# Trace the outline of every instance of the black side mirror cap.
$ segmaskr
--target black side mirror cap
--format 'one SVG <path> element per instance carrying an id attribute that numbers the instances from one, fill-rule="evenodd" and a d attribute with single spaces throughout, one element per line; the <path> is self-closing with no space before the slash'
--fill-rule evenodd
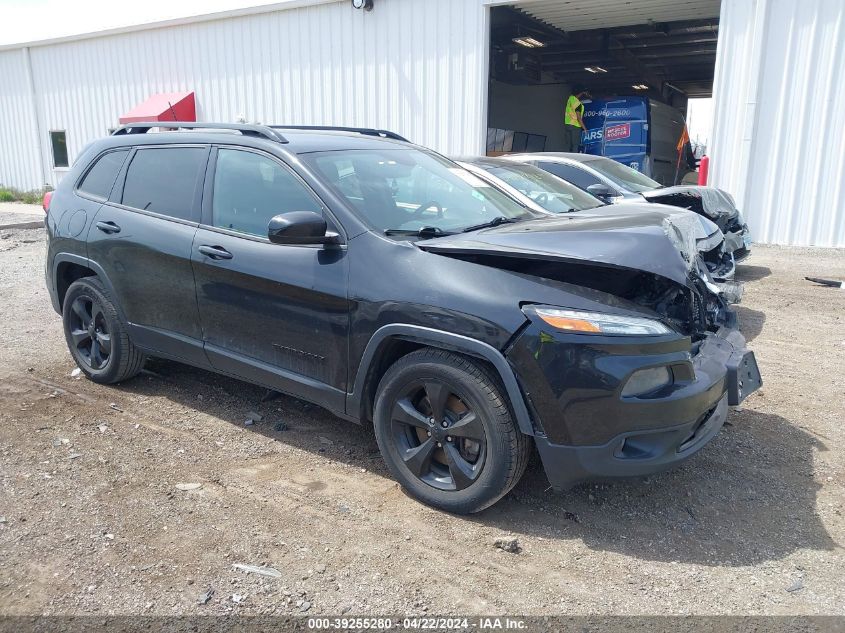
<path id="1" fill-rule="evenodd" d="M 326 221 L 321 214 L 311 211 L 295 211 L 275 215 L 268 223 L 268 238 L 273 244 L 296 245 L 329 244 L 340 244 L 340 236 L 336 233 L 328 230 Z"/>
<path id="2" fill-rule="evenodd" d="M 587 187 L 586 191 L 592 195 L 598 198 L 606 201 L 615 196 L 619 195 L 618 193 L 606 185 L 601 183 L 597 183 Z"/>

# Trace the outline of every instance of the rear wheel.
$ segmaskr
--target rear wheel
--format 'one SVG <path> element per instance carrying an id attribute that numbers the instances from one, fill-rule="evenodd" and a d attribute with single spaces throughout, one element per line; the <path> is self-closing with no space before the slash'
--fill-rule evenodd
<path id="1" fill-rule="evenodd" d="M 133 345 L 103 284 L 95 277 L 86 277 L 76 281 L 68 288 L 63 305 L 63 324 L 68 347 L 79 368 L 92 380 L 99 383 L 115 383 L 131 378 L 142 370 L 145 359 L 144 354 Z"/>
<path id="2" fill-rule="evenodd" d="M 393 476 L 413 495 L 425 503 L 455 513 L 473 513 L 490 506 L 512 489 L 524 472 L 530 452 L 530 440 L 516 428 L 499 384 L 479 362 L 444 350 L 424 349 L 405 356 L 388 369 L 379 386 L 374 413 L 375 434 L 383 457 Z"/>

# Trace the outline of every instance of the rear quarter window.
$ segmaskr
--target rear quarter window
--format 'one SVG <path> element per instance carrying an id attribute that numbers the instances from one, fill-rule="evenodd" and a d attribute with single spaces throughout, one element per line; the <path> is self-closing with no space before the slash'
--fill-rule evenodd
<path id="1" fill-rule="evenodd" d="M 122 205 L 153 212 L 184 220 L 199 221 L 194 203 L 196 187 L 206 164 L 207 149 L 198 147 L 177 147 L 173 148 L 160 148 L 138 149 L 128 168 L 122 198 Z"/>
<path id="2" fill-rule="evenodd" d="M 80 182 L 77 188 L 82 194 L 105 201 L 108 198 L 118 174 L 130 150 L 128 149 L 109 152 L 99 157 Z"/>

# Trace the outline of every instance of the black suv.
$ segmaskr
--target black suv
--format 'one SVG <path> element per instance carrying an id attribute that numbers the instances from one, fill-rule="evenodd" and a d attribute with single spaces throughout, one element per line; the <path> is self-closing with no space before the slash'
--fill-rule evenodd
<path id="1" fill-rule="evenodd" d="M 379 130 L 150 123 L 133 125 L 87 147 L 52 197 L 47 218 L 49 243 L 45 276 L 55 310 L 62 313 L 67 342 L 77 364 L 93 382 L 115 383 L 139 373 L 147 355 L 170 358 L 310 400 L 351 421 L 371 424 L 390 473 L 423 502 L 454 512 L 474 512 L 493 504 L 517 483 L 536 444 L 550 482 L 559 489 L 587 479 L 652 473 L 683 461 L 705 445 L 720 429 L 729 409 L 761 384 L 754 357 L 735 327 L 735 315 L 711 286 L 694 252 L 668 234 L 664 216 L 646 212 L 588 217 L 546 215 L 529 209 L 442 156 Z M 181 129 L 147 134 L 154 126 Z"/>

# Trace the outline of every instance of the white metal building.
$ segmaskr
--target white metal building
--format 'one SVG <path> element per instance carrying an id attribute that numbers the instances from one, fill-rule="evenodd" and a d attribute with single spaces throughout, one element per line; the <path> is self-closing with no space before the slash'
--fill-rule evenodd
<path id="1" fill-rule="evenodd" d="M 488 129 L 498 117 L 512 122 L 556 117 L 570 89 L 566 64 L 585 65 L 571 50 L 581 34 L 603 34 L 628 73 L 640 69 L 652 87 L 667 77 L 658 72 L 688 55 L 698 55 L 696 63 L 672 66 L 689 72 L 688 83 L 662 82 L 678 92 L 712 91 L 715 101 L 710 183 L 732 192 L 759 242 L 845 247 L 845 80 L 845 2 L 835 0 L 663 0 L 374 0 L 373 11 L 356 10 L 348 0 L 288 0 L 272 5 L 63 38 L 0 47 L 0 184 L 25 189 L 57 184 L 65 171 L 63 149 L 70 164 L 86 143 L 118 126 L 118 118 L 154 94 L 193 91 L 197 120 L 361 126 L 389 129 L 448 155 L 485 153 Z M 571 43 L 558 62 L 549 48 L 542 59 L 554 72 L 540 68 L 535 82 L 496 80 L 495 67 L 503 52 L 496 47 L 496 27 L 516 16 L 513 28 L 544 29 Z M 707 34 L 706 19 L 719 23 L 710 48 L 697 33 Z M 709 78 L 693 77 L 711 54 Z M 629 25 L 642 25 L 653 32 L 639 30 L 627 39 Z M 546 131 L 547 149 L 554 149 L 554 130 Z M 652 50 L 647 43 L 660 39 L 665 48 Z M 508 53 L 516 68 L 523 59 Z"/>

